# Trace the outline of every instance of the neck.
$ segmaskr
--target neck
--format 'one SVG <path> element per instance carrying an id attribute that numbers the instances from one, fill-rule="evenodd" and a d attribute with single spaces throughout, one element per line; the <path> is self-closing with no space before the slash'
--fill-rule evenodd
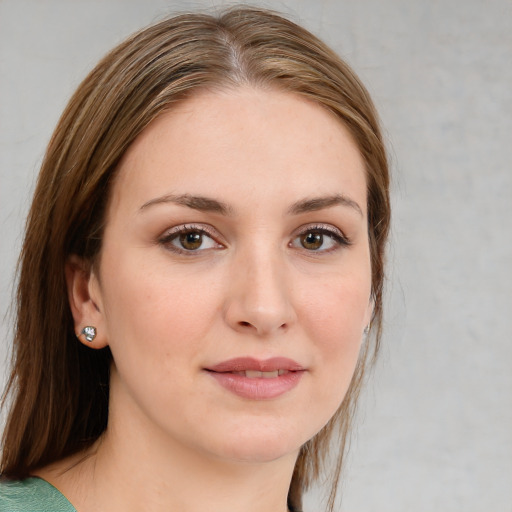
<path id="1" fill-rule="evenodd" d="M 206 509 L 212 512 L 251 512 L 286 511 L 288 491 L 296 455 L 265 463 L 255 463 L 219 460 L 201 454 L 191 453 L 182 448 L 169 450 L 148 447 L 146 443 L 132 444 L 129 448 L 119 445 L 110 438 L 111 434 L 107 432 L 99 447 L 95 456 L 92 488 L 96 489 L 95 510 L 125 511 L 130 510 L 151 510 L 156 512 L 174 510 L 186 512 L 202 512 Z"/>

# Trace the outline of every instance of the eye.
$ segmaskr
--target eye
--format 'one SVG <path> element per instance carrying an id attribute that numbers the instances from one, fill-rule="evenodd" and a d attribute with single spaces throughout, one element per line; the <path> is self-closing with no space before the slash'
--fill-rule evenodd
<path id="1" fill-rule="evenodd" d="M 320 232 L 309 232 L 304 234 L 299 237 L 301 245 L 306 249 L 311 250 L 317 250 L 321 249 L 324 244 L 324 234 Z M 331 247 L 333 244 L 333 240 L 327 238 Z M 329 246 L 325 248 L 330 248 Z"/>
<path id="2" fill-rule="evenodd" d="M 215 240 L 205 227 L 183 225 L 174 228 L 160 239 L 160 243 L 172 251 L 180 253 L 188 253 L 199 252 L 210 249 L 223 248 L 224 246 Z"/>
<path id="3" fill-rule="evenodd" d="M 291 246 L 315 252 L 329 252 L 335 250 L 341 246 L 346 246 L 350 245 L 349 240 L 344 236 L 342 232 L 333 226 L 314 226 L 303 229 L 295 239 L 291 241 Z"/>

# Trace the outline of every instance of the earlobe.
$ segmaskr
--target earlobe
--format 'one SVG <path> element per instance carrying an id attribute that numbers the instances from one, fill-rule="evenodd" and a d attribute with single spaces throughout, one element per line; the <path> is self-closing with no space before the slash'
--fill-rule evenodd
<path id="1" fill-rule="evenodd" d="M 77 338 L 81 339 L 80 338 L 80 336 L 84 334 L 86 341 L 91 342 L 96 338 L 97 332 L 96 327 L 92 326 L 85 326 L 80 333 L 77 333 Z"/>
<path id="2" fill-rule="evenodd" d="M 94 272 L 91 265 L 87 262 L 75 255 L 71 255 L 66 263 L 65 272 L 69 304 L 74 321 L 74 328 L 78 339 L 84 344 L 89 347 L 99 349 L 108 345 L 107 338 L 106 327 L 101 305 L 101 294 L 97 277 Z M 92 327 L 95 331 L 95 335 L 91 337 Z M 86 327 L 91 328 L 84 331 Z"/>

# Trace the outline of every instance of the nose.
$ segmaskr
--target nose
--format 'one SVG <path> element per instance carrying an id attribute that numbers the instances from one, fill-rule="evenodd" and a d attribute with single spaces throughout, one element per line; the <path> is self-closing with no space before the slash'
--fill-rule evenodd
<path id="1" fill-rule="evenodd" d="M 293 302 L 293 291 L 288 269 L 283 258 L 278 255 L 264 254 L 241 255 L 234 261 L 230 269 L 228 290 L 225 305 L 224 313 L 227 324 L 236 331 L 262 337 L 278 334 L 287 331 L 293 324 L 297 318 Z"/>

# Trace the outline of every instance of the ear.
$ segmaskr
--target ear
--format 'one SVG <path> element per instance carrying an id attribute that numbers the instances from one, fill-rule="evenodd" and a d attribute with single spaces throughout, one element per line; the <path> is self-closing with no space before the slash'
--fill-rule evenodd
<path id="1" fill-rule="evenodd" d="M 364 318 L 364 327 L 365 329 L 370 327 L 373 318 L 374 308 L 375 303 L 374 300 L 373 293 L 368 303 Z"/>
<path id="2" fill-rule="evenodd" d="M 75 255 L 71 255 L 66 263 L 65 272 L 69 304 L 73 316 L 75 332 L 79 340 L 85 345 L 91 348 L 98 349 L 103 348 L 108 345 L 108 339 L 99 281 L 91 265 Z M 96 329 L 96 335 L 93 341 L 88 342 L 82 333 L 82 329 L 87 326 L 94 326 Z"/>

